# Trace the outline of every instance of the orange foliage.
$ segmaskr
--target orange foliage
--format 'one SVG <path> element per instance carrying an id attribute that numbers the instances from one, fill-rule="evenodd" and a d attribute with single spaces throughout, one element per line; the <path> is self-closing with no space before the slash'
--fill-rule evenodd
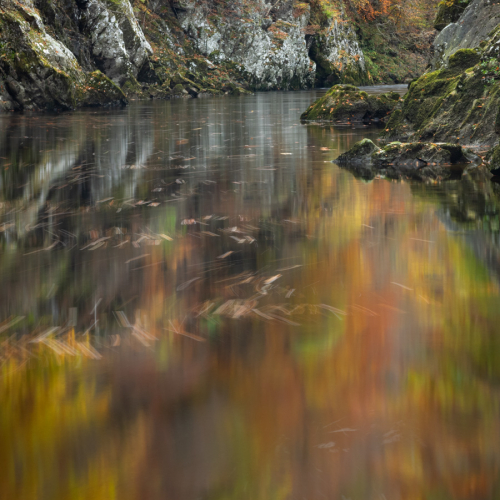
<path id="1" fill-rule="evenodd" d="M 406 23 L 411 23 L 419 18 L 432 16 L 434 15 L 436 0 L 344 0 L 347 8 L 350 12 L 356 14 L 365 21 L 373 21 L 379 18 L 384 18 L 397 24 Z"/>

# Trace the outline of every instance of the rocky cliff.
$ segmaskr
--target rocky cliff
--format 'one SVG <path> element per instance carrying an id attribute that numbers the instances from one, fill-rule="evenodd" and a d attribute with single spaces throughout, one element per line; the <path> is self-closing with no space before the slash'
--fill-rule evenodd
<path id="1" fill-rule="evenodd" d="M 206 94 L 240 93 L 253 90 L 296 89 L 339 83 L 367 84 L 381 79 L 370 74 L 361 45 L 362 32 L 347 15 L 342 2 L 329 2 L 334 6 L 325 10 L 324 2 L 288 0 L 275 1 L 267 0 L 130 0 L 0 0 L 0 110 L 71 109 L 82 106 L 104 105 L 126 101 L 131 96 L 165 98 Z"/>

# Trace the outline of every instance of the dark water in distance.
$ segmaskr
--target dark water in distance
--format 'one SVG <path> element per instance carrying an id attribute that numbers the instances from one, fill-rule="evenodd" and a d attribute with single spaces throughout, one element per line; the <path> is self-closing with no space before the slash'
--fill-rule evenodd
<path id="1" fill-rule="evenodd" d="M 0 116 L 0 498 L 30 500 L 120 499 L 231 500 L 431 500 L 500 498 L 500 259 L 499 222 L 500 190 L 477 168 L 460 181 L 419 183 L 378 179 L 366 183 L 330 162 L 362 137 L 376 138 L 377 130 L 299 123 L 299 116 L 322 90 L 196 100 L 133 102 L 127 109 L 91 110 L 57 115 Z"/>

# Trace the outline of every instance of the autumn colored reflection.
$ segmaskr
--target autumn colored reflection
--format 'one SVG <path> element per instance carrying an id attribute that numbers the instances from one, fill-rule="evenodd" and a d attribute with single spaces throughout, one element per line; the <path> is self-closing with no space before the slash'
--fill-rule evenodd
<path id="1" fill-rule="evenodd" d="M 314 92 L 260 94 L 254 97 L 134 104 L 129 109 L 61 115 L 42 127 L 37 117 L 10 117 L 1 123 L 3 161 L 0 289 L 0 405 L 0 497 L 30 499 L 218 499 L 484 500 L 500 498 L 500 442 L 499 225 L 500 192 L 479 169 L 459 181 L 435 184 L 359 180 L 329 161 L 361 137 L 376 137 L 376 130 L 299 124 L 298 115 L 316 97 Z"/>

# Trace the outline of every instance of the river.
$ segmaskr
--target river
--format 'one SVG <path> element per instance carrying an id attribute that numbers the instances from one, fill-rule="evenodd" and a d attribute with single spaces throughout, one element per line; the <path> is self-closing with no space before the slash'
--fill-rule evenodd
<path id="1" fill-rule="evenodd" d="M 362 137 L 376 139 L 377 129 L 300 123 L 299 116 L 324 90 L 207 99 L 133 102 L 125 109 L 86 110 L 58 115 L 0 115 L 0 498 L 8 500 L 321 500 L 431 500 L 500 498 L 500 232 L 500 190 L 480 168 L 466 172 L 461 180 L 421 183 L 377 178 L 367 183 L 331 162 Z"/>

